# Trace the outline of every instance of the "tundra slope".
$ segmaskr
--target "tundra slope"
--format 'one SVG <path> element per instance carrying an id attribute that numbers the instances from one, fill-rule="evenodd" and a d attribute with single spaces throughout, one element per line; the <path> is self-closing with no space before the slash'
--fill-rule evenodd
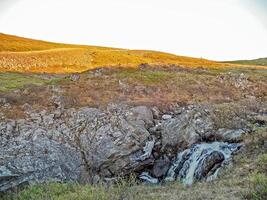
<path id="1" fill-rule="evenodd" d="M 161 52 L 140 50 L 134 50 L 111 48 L 93 46 L 60 44 L 29 39 L 3 34 L 0 34 L 0 71 L 4 72 L 8 71 L 15 72 L 56 73 L 67 73 L 82 72 L 91 69 L 108 66 L 117 67 L 128 67 L 137 68 L 140 64 L 145 63 L 152 65 L 170 65 L 172 64 L 190 68 L 202 67 L 203 68 L 215 68 L 232 67 L 235 65 L 223 63 L 225 64 L 207 60 L 175 55 Z M 266 67 L 260 66 L 252 66 L 248 68 L 259 68 L 266 69 Z M 236 65 L 234 67 L 245 67 Z"/>

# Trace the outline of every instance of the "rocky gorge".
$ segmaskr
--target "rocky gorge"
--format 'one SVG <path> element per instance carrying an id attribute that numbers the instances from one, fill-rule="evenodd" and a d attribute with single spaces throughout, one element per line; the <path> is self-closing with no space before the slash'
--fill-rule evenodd
<path id="1" fill-rule="evenodd" d="M 266 123 L 266 121 L 257 121 L 259 115 L 265 117 L 267 113 L 251 113 L 245 117 L 237 116 L 233 119 L 238 126 L 230 128 L 216 125 L 214 115 L 214 109 L 207 105 L 197 105 L 179 106 L 168 111 L 163 111 L 154 106 L 131 106 L 124 104 L 111 103 L 104 108 L 83 107 L 79 108 L 67 108 L 59 107 L 52 111 L 43 110 L 38 112 L 29 106 L 25 112 L 26 117 L 22 119 L 7 119 L 3 118 L 0 122 L 0 192 L 26 185 L 47 182 L 64 182 L 73 181 L 81 183 L 92 183 L 116 181 L 118 177 L 126 178 L 133 175 L 145 182 L 152 183 L 171 181 L 178 179 L 189 185 L 198 180 L 211 180 L 215 178 L 222 167 L 231 161 L 232 154 L 242 151 L 242 137 L 250 132 L 250 127 L 243 124 L 258 123 Z"/>

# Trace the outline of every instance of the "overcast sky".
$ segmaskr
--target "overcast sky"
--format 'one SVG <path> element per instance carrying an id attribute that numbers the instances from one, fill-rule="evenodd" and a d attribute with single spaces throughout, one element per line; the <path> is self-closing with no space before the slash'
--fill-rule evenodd
<path id="1" fill-rule="evenodd" d="M 84 44 L 117 47 L 135 49 L 149 49 L 163 51 L 181 55 L 206 58 L 216 60 L 250 59 L 261 57 L 267 57 L 267 0 L 0 0 L 0 32 L 38 39 L 59 42 Z"/>

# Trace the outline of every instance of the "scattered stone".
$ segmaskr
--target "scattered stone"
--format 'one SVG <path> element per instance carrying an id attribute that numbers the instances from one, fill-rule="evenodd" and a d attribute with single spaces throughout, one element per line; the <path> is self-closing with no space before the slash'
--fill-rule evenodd
<path id="1" fill-rule="evenodd" d="M 3 105 L 7 103 L 7 99 L 5 98 L 0 98 L 0 105 Z"/>
<path id="2" fill-rule="evenodd" d="M 55 106 L 56 108 L 60 109 L 64 107 L 64 97 L 63 96 L 53 95 L 51 98 L 51 100 Z"/>
<path id="3" fill-rule="evenodd" d="M 160 111 L 157 107 L 153 107 L 151 110 L 153 114 L 153 118 L 156 119 L 160 119 Z"/>
<path id="4" fill-rule="evenodd" d="M 129 91 L 129 86 L 125 83 L 123 81 L 119 80 L 118 82 L 120 90 L 124 93 L 128 93 Z"/>
<path id="5" fill-rule="evenodd" d="M 2 105 L 2 108 L 5 109 L 10 109 L 12 107 L 10 103 L 6 103 Z"/>
<path id="6" fill-rule="evenodd" d="M 26 112 L 28 112 L 32 110 L 32 106 L 30 104 L 26 103 L 23 105 L 22 104 L 22 109 Z"/>
<path id="7" fill-rule="evenodd" d="M 147 63 L 143 63 L 139 65 L 139 69 L 143 70 L 148 68 L 149 66 L 149 64 Z"/>
<path id="8" fill-rule="evenodd" d="M 165 120 L 171 119 L 173 117 L 170 115 L 166 115 L 166 114 L 162 116 L 162 119 Z"/>
<path id="9" fill-rule="evenodd" d="M 80 79 L 80 75 L 78 74 L 73 74 L 71 75 L 70 76 L 70 80 L 74 81 L 75 82 L 79 80 Z"/>
<path id="10" fill-rule="evenodd" d="M 240 74 L 229 72 L 225 74 L 222 74 L 217 77 L 220 82 L 223 83 L 229 83 L 233 86 L 237 88 L 244 89 L 248 87 L 249 83 L 249 77 L 243 73 Z"/>

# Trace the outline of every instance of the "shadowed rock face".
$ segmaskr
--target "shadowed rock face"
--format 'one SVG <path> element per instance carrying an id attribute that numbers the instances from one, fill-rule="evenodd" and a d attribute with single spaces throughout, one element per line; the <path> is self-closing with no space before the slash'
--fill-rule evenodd
<path id="1" fill-rule="evenodd" d="M 110 104 L 106 109 L 99 109 L 86 107 L 78 109 L 66 109 L 60 108 L 50 113 L 46 111 L 38 112 L 31 110 L 27 111 L 25 119 L 5 120 L 0 122 L 0 191 L 4 191 L 21 185 L 39 183 L 51 181 L 65 181 L 96 182 L 100 179 L 124 176 L 134 173 L 138 175 L 143 171 L 147 171 L 144 177 L 154 176 L 162 180 L 170 170 L 171 162 L 177 153 L 209 137 L 215 137 L 216 133 L 209 112 L 206 108 L 199 107 L 187 108 L 177 116 L 165 117 L 161 120 L 152 118 L 156 114 L 149 108 L 144 106 L 130 107 L 123 105 Z M 218 150 L 204 158 L 195 175 L 197 180 L 207 176 L 212 170 L 226 158 Z M 187 170 L 185 166 L 190 157 L 188 149 L 182 153 L 181 159 L 173 174 L 173 178 Z M 223 142 L 225 135 L 228 142 L 230 136 L 235 136 L 236 134 L 220 134 L 220 138 Z M 238 132 L 238 137 L 242 134 Z"/>
<path id="2" fill-rule="evenodd" d="M 164 177 L 167 172 L 169 168 L 171 163 L 168 158 L 166 158 L 166 157 L 162 159 L 156 160 L 152 170 L 152 174 L 154 177 L 159 178 Z"/>

